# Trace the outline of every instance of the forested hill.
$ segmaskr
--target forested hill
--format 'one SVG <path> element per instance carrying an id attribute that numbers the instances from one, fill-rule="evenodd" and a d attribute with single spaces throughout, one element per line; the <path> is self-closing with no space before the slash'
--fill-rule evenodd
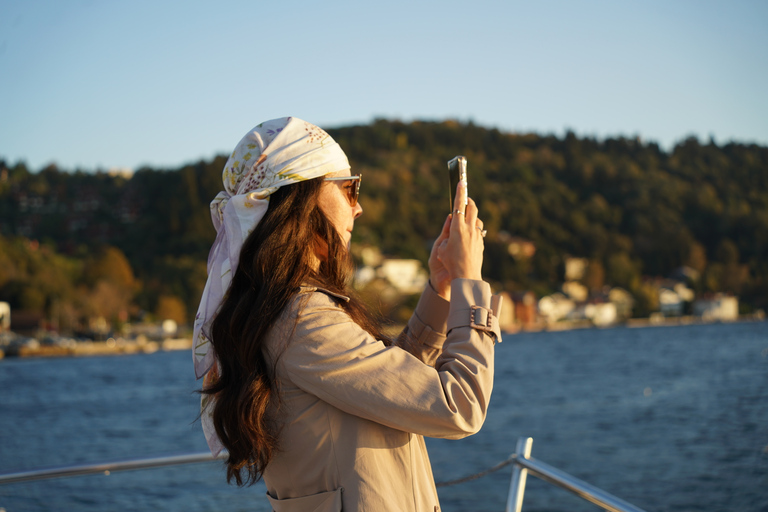
<path id="1" fill-rule="evenodd" d="M 470 194 L 477 201 L 489 232 L 484 273 L 509 289 L 535 289 L 542 293 L 555 289 L 562 280 L 562 259 L 568 255 L 586 257 L 592 261 L 594 283 L 623 286 L 636 292 L 642 283 L 641 276 L 666 277 L 685 264 L 699 272 L 698 291 L 728 291 L 764 305 L 768 292 L 768 148 L 756 145 L 728 144 L 721 146 L 688 138 L 666 153 L 653 143 L 623 138 L 600 141 L 568 134 L 564 137 L 510 134 L 470 124 L 378 122 L 330 131 L 347 152 L 356 171 L 364 174 L 365 203 L 360 236 L 388 252 L 426 258 L 426 241 L 437 230 L 448 208 L 444 162 L 459 152 L 469 158 Z M 504 233 L 534 241 L 537 251 L 530 261 L 510 259 Z"/>
<path id="2" fill-rule="evenodd" d="M 499 288 L 514 290 L 533 289 L 540 294 L 555 291 L 562 280 L 564 257 L 576 256 L 590 259 L 589 286 L 594 289 L 606 284 L 625 287 L 637 295 L 642 293 L 644 277 L 666 277 L 684 264 L 697 272 L 696 291 L 730 291 L 754 306 L 764 307 L 768 291 L 768 148 L 756 145 L 704 143 L 690 137 L 666 153 L 655 144 L 626 138 L 598 140 L 568 134 L 564 137 L 511 134 L 470 124 L 451 122 L 402 122 L 378 120 L 370 124 L 328 130 L 347 152 L 354 171 L 363 173 L 361 200 L 365 212 L 358 222 L 352 242 L 379 246 L 385 254 L 426 260 L 430 244 L 449 210 L 446 161 L 458 153 L 468 157 L 470 194 L 478 203 L 488 231 L 484 272 Z M 100 173 L 66 172 L 51 167 L 32 173 L 21 164 L 0 163 L 0 230 L 4 251 L 0 251 L 0 294 L 12 284 L 16 298 L 35 272 L 18 270 L 10 261 L 20 258 L 15 235 L 37 240 L 72 261 L 90 261 L 108 245 L 121 249 L 137 278 L 132 286 L 137 305 L 152 312 L 159 296 L 180 298 L 189 312 L 194 311 L 205 276 L 205 260 L 214 236 L 207 205 L 219 190 L 225 156 L 171 170 L 139 169 L 131 178 Z M 532 258 L 511 257 L 508 248 L 512 236 L 533 241 L 536 251 Z M 84 279 L 73 263 L 72 280 Z"/>

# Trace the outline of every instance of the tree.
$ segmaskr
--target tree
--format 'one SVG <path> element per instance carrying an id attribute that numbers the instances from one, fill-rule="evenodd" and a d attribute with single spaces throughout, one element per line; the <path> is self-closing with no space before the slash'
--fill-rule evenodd
<path id="1" fill-rule="evenodd" d="M 184 302 L 176 296 L 163 295 L 158 298 L 158 303 L 155 312 L 155 317 L 159 320 L 164 320 L 168 319 L 173 320 L 179 325 L 186 323 L 186 308 Z"/>
<path id="2" fill-rule="evenodd" d="M 94 287 L 100 281 L 109 282 L 117 288 L 129 292 L 133 292 L 136 284 L 133 272 L 130 263 L 122 251 L 116 247 L 106 246 L 96 250 L 94 255 L 89 259 L 85 266 L 83 275 L 85 282 Z"/>

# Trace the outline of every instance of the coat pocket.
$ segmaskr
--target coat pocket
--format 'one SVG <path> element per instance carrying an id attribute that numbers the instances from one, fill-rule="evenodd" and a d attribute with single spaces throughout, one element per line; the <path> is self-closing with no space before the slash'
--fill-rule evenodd
<path id="1" fill-rule="evenodd" d="M 267 494 L 270 503 L 274 512 L 342 512 L 342 487 L 334 491 L 330 491 L 296 498 L 280 499 L 276 499 Z"/>

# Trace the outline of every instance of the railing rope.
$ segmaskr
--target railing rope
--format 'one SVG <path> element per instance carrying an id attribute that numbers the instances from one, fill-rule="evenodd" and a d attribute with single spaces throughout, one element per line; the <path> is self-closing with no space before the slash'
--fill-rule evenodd
<path id="1" fill-rule="evenodd" d="M 513 454 L 507 459 L 485 470 L 468 476 L 453 480 L 440 482 L 435 483 L 437 488 L 456 485 L 475 480 L 497 471 L 515 462 L 515 455 Z"/>

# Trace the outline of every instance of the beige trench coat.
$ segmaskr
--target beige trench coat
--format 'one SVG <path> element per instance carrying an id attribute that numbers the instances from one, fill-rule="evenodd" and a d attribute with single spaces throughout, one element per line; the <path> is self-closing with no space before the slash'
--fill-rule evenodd
<path id="1" fill-rule="evenodd" d="M 483 424 L 492 391 L 494 342 L 501 339 L 495 317 L 487 313 L 493 307 L 490 286 L 482 281 L 454 279 L 450 305 L 427 285 L 413 316 L 394 346 L 388 347 L 360 328 L 337 304 L 347 298 L 307 286 L 286 309 L 268 337 L 269 357 L 277 361 L 276 372 L 282 403 L 277 416 L 282 425 L 278 450 L 263 475 L 274 511 L 361 511 L 434 512 L 440 508 L 423 436 L 457 439 L 476 433 Z"/>

